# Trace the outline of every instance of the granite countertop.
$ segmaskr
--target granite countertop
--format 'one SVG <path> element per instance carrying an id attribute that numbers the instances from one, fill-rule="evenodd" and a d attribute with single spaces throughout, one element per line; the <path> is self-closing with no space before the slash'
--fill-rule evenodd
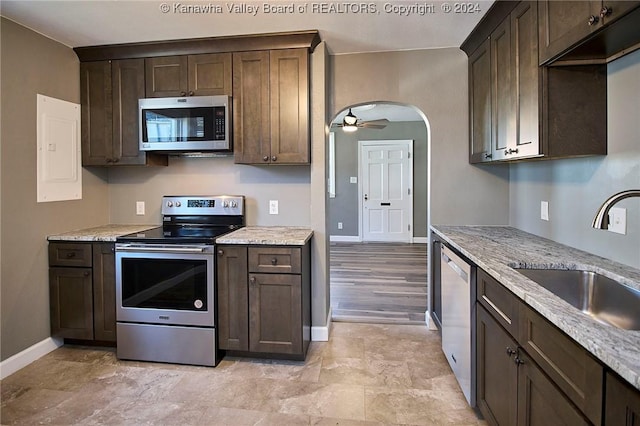
<path id="1" fill-rule="evenodd" d="M 76 241 L 99 242 L 115 242 L 117 237 L 154 228 L 160 225 L 133 225 L 112 224 L 89 228 L 86 228 L 48 236 L 47 241 Z"/>
<path id="2" fill-rule="evenodd" d="M 598 359 L 638 389 L 640 389 L 640 331 L 624 330 L 600 323 L 589 317 L 512 268 L 517 267 L 590 270 L 609 277 L 636 289 L 640 289 L 640 270 L 510 227 L 486 226 L 432 226 L 432 230 L 441 238 L 502 284 L 530 306 L 576 341 Z"/>
<path id="3" fill-rule="evenodd" d="M 274 226 L 265 227 L 259 226 L 247 226 L 216 239 L 217 244 L 259 245 L 277 245 L 300 246 L 304 245 L 313 236 L 313 232 L 310 228 L 298 227 Z"/>

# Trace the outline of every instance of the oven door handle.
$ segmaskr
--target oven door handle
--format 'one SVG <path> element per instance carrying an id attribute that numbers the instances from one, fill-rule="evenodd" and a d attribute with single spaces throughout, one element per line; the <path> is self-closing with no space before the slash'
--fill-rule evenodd
<path id="1" fill-rule="evenodd" d="M 116 245 L 116 251 L 135 251 L 154 252 L 177 253 L 201 253 L 206 250 L 206 246 L 194 247 L 179 247 L 173 246 L 169 247 L 165 246 L 160 247 L 156 246 L 129 245 L 128 245 Z"/>

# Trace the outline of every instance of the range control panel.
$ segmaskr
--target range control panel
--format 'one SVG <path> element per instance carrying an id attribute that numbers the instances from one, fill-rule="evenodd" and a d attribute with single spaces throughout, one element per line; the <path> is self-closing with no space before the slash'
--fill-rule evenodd
<path id="1" fill-rule="evenodd" d="M 235 215 L 239 216 L 244 215 L 244 196 L 230 195 L 220 195 L 216 196 L 164 196 L 162 203 L 162 215 L 196 215 L 200 216 L 205 215 Z"/>

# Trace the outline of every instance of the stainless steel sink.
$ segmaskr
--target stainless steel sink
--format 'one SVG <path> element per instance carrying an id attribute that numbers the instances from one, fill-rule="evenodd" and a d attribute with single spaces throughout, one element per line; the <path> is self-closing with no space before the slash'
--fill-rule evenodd
<path id="1" fill-rule="evenodd" d="M 546 269 L 515 269 L 520 273 L 526 276 L 540 285 L 599 322 L 609 324 L 621 329 L 634 330 L 640 330 L 640 291 L 636 290 L 609 278 L 594 272 L 578 270 Z"/>

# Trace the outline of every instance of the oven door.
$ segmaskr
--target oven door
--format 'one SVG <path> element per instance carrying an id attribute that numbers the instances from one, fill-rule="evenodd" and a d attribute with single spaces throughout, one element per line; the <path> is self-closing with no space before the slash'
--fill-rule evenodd
<path id="1" fill-rule="evenodd" d="M 214 245 L 189 245 L 131 244 L 117 243 L 116 248 L 116 318 L 118 322 L 197 326 L 214 326 L 215 301 L 214 296 Z"/>

